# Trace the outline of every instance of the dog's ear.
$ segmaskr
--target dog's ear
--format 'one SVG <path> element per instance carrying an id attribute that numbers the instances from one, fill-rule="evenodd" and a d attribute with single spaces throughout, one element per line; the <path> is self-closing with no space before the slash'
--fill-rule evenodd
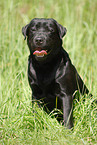
<path id="1" fill-rule="evenodd" d="M 57 26 L 60 38 L 61 39 L 66 35 L 67 29 L 60 24 L 56 21 L 55 21 Z"/>
<path id="2" fill-rule="evenodd" d="M 26 40 L 27 32 L 29 24 L 28 24 L 22 28 L 22 33 L 24 36 L 24 40 Z"/>
<path id="3" fill-rule="evenodd" d="M 61 39 L 66 35 L 67 29 L 61 25 L 59 24 L 58 23 L 59 34 Z"/>

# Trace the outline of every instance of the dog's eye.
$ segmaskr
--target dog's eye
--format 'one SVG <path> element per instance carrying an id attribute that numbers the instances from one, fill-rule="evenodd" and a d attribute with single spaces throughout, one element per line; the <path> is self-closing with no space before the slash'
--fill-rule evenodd
<path id="1" fill-rule="evenodd" d="M 36 28 L 31 28 L 32 33 L 34 31 L 36 31 Z"/>
<path id="2" fill-rule="evenodd" d="M 53 33 L 54 31 L 55 30 L 51 28 L 50 31 L 51 32 Z"/>

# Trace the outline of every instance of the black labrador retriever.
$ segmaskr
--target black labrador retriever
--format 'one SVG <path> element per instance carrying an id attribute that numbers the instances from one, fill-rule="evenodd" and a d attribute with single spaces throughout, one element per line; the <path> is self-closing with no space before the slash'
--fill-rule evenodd
<path id="1" fill-rule="evenodd" d="M 62 39 L 64 35 L 65 35 L 67 30 L 55 20 L 53 19 L 36 18 L 31 20 L 31 22 L 22 28 L 22 33 L 24 37 L 25 40 L 27 36 L 27 42 L 30 52 L 30 54 L 28 64 L 28 78 L 30 86 L 32 90 L 32 95 L 35 100 L 41 100 L 48 110 L 51 111 L 55 108 L 56 108 L 56 99 L 57 101 L 57 109 L 62 109 L 63 111 L 63 117 L 64 125 L 68 127 L 68 128 L 72 128 L 73 126 L 73 114 L 72 107 L 74 94 L 77 89 L 80 93 L 84 94 L 84 93 L 88 94 L 90 92 L 89 91 L 83 82 L 81 78 L 72 64 L 68 54 L 63 48 L 62 45 Z"/>

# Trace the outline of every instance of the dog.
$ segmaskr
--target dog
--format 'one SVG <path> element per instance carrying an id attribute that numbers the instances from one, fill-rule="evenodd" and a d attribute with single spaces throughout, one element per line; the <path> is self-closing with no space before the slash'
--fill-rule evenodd
<path id="1" fill-rule="evenodd" d="M 28 63 L 28 79 L 32 92 L 32 99 L 39 100 L 46 106 L 45 109 L 48 113 L 48 110 L 51 111 L 55 108 L 60 109 L 58 110 L 63 110 L 63 119 L 64 125 L 68 128 L 72 128 L 73 126 L 73 111 L 72 106 L 73 104 L 74 94 L 77 90 L 82 94 L 88 94 L 89 90 L 88 89 L 79 75 L 76 69 L 72 63 L 67 52 L 63 49 L 62 44 L 62 39 L 66 34 L 67 31 L 65 27 L 64 27 L 55 20 L 51 18 L 49 19 L 39 18 L 35 18 L 31 20 L 31 22 L 22 28 L 22 34 L 24 35 L 24 39 L 28 38 L 27 39 L 27 42 L 30 52 Z M 60 118 L 59 116 L 59 120 L 60 122 Z"/>

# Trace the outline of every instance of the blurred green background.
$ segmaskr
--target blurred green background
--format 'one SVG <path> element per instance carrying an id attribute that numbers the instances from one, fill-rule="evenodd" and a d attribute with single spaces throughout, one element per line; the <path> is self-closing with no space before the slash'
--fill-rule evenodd
<path id="1" fill-rule="evenodd" d="M 97 97 L 97 41 L 97 0 L 48 0 L 50 1 L 42 0 L 5 0 L 0 0 L 0 101 L 0 144 L 31 144 L 35 145 L 48 144 L 56 145 L 91 144 L 97 144 L 97 107 L 96 103 L 92 108 L 91 105 L 92 101 Z M 41 18 L 54 18 L 61 24 L 67 28 L 67 35 L 63 39 L 63 47 L 69 54 L 73 64 L 75 65 L 79 73 L 82 77 L 85 83 L 94 96 L 91 101 L 89 97 L 90 96 L 86 96 L 86 100 L 84 104 L 82 101 L 75 103 L 74 114 L 74 129 L 71 131 L 66 129 L 53 118 L 51 118 L 53 112 L 48 115 L 41 109 L 39 109 L 35 104 L 35 110 L 37 110 L 37 114 L 33 113 L 31 102 L 31 92 L 30 88 L 28 84 L 27 75 L 27 67 L 29 51 L 26 42 L 23 37 L 21 31 L 22 27 L 29 23 L 31 19 L 36 17 Z M 83 98 L 83 96 L 80 97 Z"/>

